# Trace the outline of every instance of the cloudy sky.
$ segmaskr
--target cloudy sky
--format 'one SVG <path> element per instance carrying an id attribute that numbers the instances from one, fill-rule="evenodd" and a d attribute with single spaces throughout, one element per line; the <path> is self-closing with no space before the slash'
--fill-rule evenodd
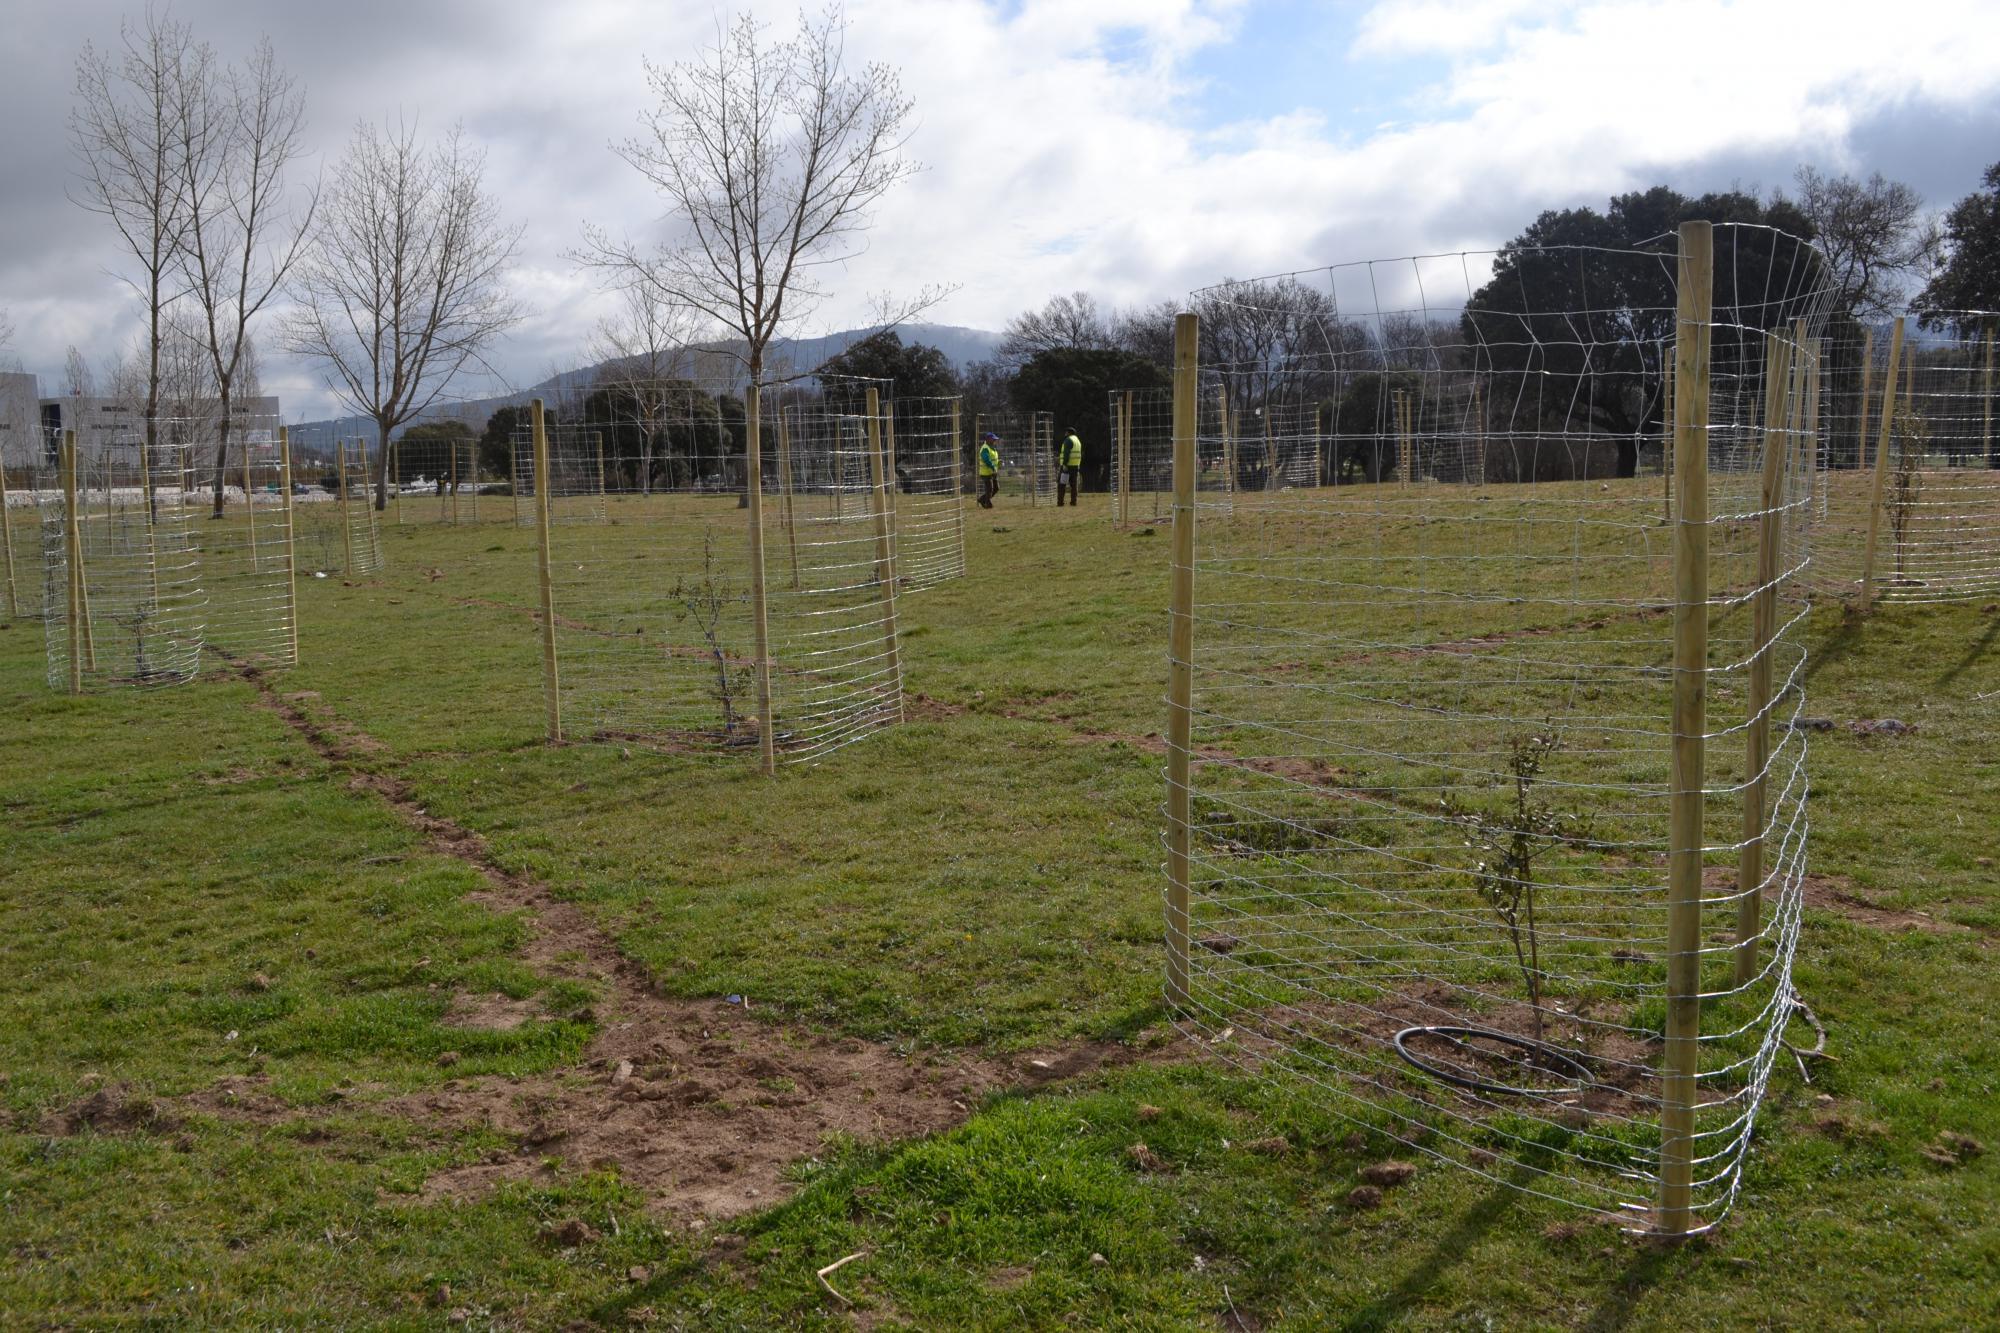
<path id="1" fill-rule="evenodd" d="M 893 63 L 917 104 L 911 152 L 926 169 L 882 205 L 865 252 L 832 277 L 833 297 L 799 332 L 826 332 L 863 320 L 871 293 L 954 283 L 932 321 L 993 328 L 1054 292 L 1082 288 L 1118 305 L 1175 296 L 1211 281 L 1367 258 L 1493 248 L 1540 212 L 1663 181 L 1685 190 L 1783 187 L 1797 164 L 1903 179 L 1940 206 L 1970 191 L 2000 152 L 2000 6 L 1989 0 L 1912 0 L 1893 6 L 1786 0 L 1383 0 L 848 0 L 850 59 Z M 357 120 L 405 115 L 434 130 L 458 121 L 487 149 L 489 182 L 526 229 L 515 286 L 535 311 L 497 358 L 515 384 L 577 362 L 605 300 L 566 258 L 587 219 L 642 236 L 661 226 L 660 203 L 608 145 L 636 131 L 647 93 L 640 59 L 684 60 L 714 38 L 720 6 L 697 0 L 345 0 L 339 4 L 179 0 L 173 12 L 232 59 L 265 31 L 307 87 L 315 161 L 332 161 Z M 0 35 L 0 302 L 17 330 L 10 352 L 54 391 L 69 344 L 101 365 L 132 339 L 137 315 L 108 226 L 64 198 L 74 182 L 65 129 L 74 59 L 86 41 L 114 45 L 127 3 L 23 0 Z M 265 389 L 283 394 L 287 417 L 320 416 L 332 403 L 313 368 L 266 351 Z M 758 5 L 780 29 L 793 22 L 793 4 Z"/>

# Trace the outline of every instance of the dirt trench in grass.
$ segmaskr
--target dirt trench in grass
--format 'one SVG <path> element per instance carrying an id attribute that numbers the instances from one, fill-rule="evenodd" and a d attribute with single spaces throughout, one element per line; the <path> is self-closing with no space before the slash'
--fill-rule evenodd
<path id="1" fill-rule="evenodd" d="M 479 1195 L 504 1182 L 610 1167 L 662 1211 L 686 1220 L 726 1218 L 775 1203 L 791 1192 L 787 1169 L 821 1152 L 830 1136 L 885 1142 L 930 1134 L 964 1122 L 985 1095 L 1002 1090 L 1030 1090 L 1139 1057 L 1140 1046 L 1108 1042 L 1079 1043 L 1009 1059 L 954 1052 L 907 1055 L 881 1043 L 822 1035 L 757 1017 L 746 1004 L 667 998 L 576 905 L 557 900 L 542 883 L 502 868 L 478 833 L 431 812 L 402 778 L 362 764 L 385 748 L 331 713 L 312 692 L 284 693 L 255 668 L 238 664 L 266 705 L 344 775 L 349 788 L 376 796 L 423 837 L 427 849 L 475 868 L 484 884 L 469 897 L 499 912 L 525 912 L 530 931 L 521 956 L 543 974 L 585 982 L 597 990 L 596 1033 L 578 1064 L 537 1077 L 470 1077 L 370 1106 L 444 1127 L 498 1130 L 510 1144 L 479 1162 L 442 1171 L 424 1182 L 422 1198 L 439 1201 Z M 294 1116 L 241 1079 L 188 1100 L 217 1114 L 266 1119 Z M 455 1006 L 455 1022 L 488 1026 L 510 1026 L 526 1017 L 519 1006 L 474 1001 Z"/>

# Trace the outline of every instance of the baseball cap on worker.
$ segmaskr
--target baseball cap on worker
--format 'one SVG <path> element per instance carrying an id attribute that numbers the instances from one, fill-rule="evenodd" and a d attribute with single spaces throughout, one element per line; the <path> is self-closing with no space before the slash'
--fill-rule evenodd
<path id="1" fill-rule="evenodd" d="M 984 440 L 998 442 L 1000 438 L 996 433 L 988 432 L 983 437 Z"/>

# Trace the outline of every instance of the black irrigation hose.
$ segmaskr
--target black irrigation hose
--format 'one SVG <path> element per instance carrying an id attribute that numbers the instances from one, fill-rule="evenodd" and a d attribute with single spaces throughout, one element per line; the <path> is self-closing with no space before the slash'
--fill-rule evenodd
<path id="1" fill-rule="evenodd" d="M 1460 1026 L 1418 1026 L 1401 1030 L 1393 1037 L 1397 1052 L 1409 1064 L 1453 1085 L 1480 1092 L 1513 1096 L 1546 1096 L 1553 1092 L 1575 1090 L 1595 1082 L 1590 1070 L 1570 1053 L 1548 1043 L 1495 1030 Z M 1431 1036 L 1440 1038 L 1462 1049 L 1469 1049 L 1469 1038 L 1498 1043 L 1539 1058 L 1555 1073 L 1569 1072 L 1574 1087 L 1567 1089 L 1533 1089 L 1493 1083 L 1463 1075 L 1429 1062 L 1410 1050 L 1406 1042 L 1412 1036 Z"/>

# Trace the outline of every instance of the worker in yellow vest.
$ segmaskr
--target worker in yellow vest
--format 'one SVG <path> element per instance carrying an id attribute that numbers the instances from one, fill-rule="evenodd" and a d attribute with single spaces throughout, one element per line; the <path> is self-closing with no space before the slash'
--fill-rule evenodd
<path id="1" fill-rule="evenodd" d="M 1056 499 L 1057 507 L 1063 506 L 1064 486 L 1068 486 L 1069 502 L 1073 508 L 1079 504 L 1080 475 L 1083 462 L 1083 445 L 1073 426 L 1064 440 L 1058 447 L 1059 452 Z"/>
<path id="2" fill-rule="evenodd" d="M 997 447 L 1001 437 L 988 431 L 980 442 L 977 454 L 977 469 L 981 488 L 977 500 L 980 506 L 991 509 L 998 489 L 998 476 L 1001 460 Z"/>

